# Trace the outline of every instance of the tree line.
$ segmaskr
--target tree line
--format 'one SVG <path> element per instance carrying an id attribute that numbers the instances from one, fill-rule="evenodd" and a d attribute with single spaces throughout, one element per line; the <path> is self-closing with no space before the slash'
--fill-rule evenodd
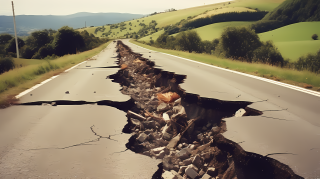
<path id="1" fill-rule="evenodd" d="M 171 36 L 166 33 L 164 33 L 155 40 L 151 40 L 149 44 L 153 46 L 168 49 L 184 51 L 191 53 L 205 53 L 240 61 L 244 61 L 250 63 L 260 63 L 299 70 L 307 70 L 316 73 L 320 73 L 320 49 L 316 54 L 312 54 L 302 57 L 301 56 L 297 62 L 292 62 L 288 59 L 284 59 L 283 57 L 272 41 L 262 42 L 256 32 L 252 29 L 248 27 L 228 27 L 223 32 L 220 38 L 209 41 L 207 40 L 203 41 L 197 32 L 193 30 L 186 31 L 178 33 L 176 36 Z"/>
<path id="2" fill-rule="evenodd" d="M 85 30 L 81 32 L 76 31 L 72 28 L 67 26 L 63 26 L 58 31 L 50 30 L 42 30 L 33 32 L 24 40 L 18 37 L 18 45 L 21 58 L 31 59 L 35 59 L 54 58 L 68 54 L 75 54 L 83 51 L 90 50 L 97 47 L 102 44 L 107 42 L 109 39 L 100 39 L 92 34 L 90 34 Z M 9 57 L 16 57 L 16 47 L 15 38 L 8 34 L 0 35 L 0 73 L 14 68 L 14 64 L 8 61 L 13 59 Z"/>

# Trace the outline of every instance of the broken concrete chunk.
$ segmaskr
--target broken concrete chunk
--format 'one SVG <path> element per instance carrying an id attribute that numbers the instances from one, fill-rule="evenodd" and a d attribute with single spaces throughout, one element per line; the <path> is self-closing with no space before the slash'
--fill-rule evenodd
<path id="1" fill-rule="evenodd" d="M 180 106 L 174 106 L 173 109 L 172 108 L 174 114 L 172 115 L 172 119 L 176 119 L 181 117 L 186 118 L 187 116 L 185 109 L 183 106 L 179 105 Z"/>
<path id="2" fill-rule="evenodd" d="M 166 103 L 162 102 L 162 104 L 161 102 L 157 108 L 157 111 L 162 112 L 162 111 L 166 111 L 170 109 L 170 106 Z"/>
<path id="3" fill-rule="evenodd" d="M 163 139 L 168 140 L 170 140 L 172 138 L 172 134 L 171 134 L 167 132 L 166 131 L 163 135 Z"/>
<path id="4" fill-rule="evenodd" d="M 216 134 L 220 132 L 220 128 L 217 126 L 213 127 L 212 127 L 211 131 Z"/>
<path id="5" fill-rule="evenodd" d="M 215 168 L 211 167 L 209 169 L 208 167 L 207 174 L 208 174 L 213 177 L 215 177 L 217 174 L 217 170 L 216 172 Z"/>
<path id="6" fill-rule="evenodd" d="M 185 148 L 181 149 L 178 153 L 177 151 L 176 156 L 183 160 L 184 159 L 185 159 L 189 158 L 191 151 L 192 150 L 188 148 Z"/>
<path id="7" fill-rule="evenodd" d="M 202 130 L 205 131 L 208 129 L 204 126 L 203 128 L 202 126 Z"/>
<path id="8" fill-rule="evenodd" d="M 160 154 L 159 153 L 164 150 L 165 147 L 159 147 L 157 148 L 156 148 L 150 150 L 156 154 Z"/>
<path id="9" fill-rule="evenodd" d="M 181 98 L 177 99 L 176 102 L 175 100 L 173 104 L 174 106 L 181 105 Z"/>
<path id="10" fill-rule="evenodd" d="M 235 117 L 242 117 L 246 112 L 244 109 L 240 108 L 235 114 Z"/>
<path id="11" fill-rule="evenodd" d="M 168 114 L 167 113 L 163 113 L 163 119 L 164 119 L 166 123 L 170 121 L 170 118 Z"/>
<path id="12" fill-rule="evenodd" d="M 162 130 L 162 133 L 163 135 L 168 131 L 169 127 L 167 123 Z"/>
<path id="13" fill-rule="evenodd" d="M 186 171 L 187 166 L 181 166 L 178 172 L 181 176 L 185 174 L 185 169 Z"/>
<path id="14" fill-rule="evenodd" d="M 190 165 L 186 168 L 185 173 L 186 175 L 193 179 L 197 177 L 198 175 L 198 174 L 194 168 L 195 167 L 190 166 L 193 164 Z"/>
<path id="15" fill-rule="evenodd" d="M 175 176 L 178 178 L 176 179 L 183 179 L 183 177 L 178 173 L 174 170 L 169 171 Z M 178 169 L 179 171 L 179 168 Z"/>
<path id="16" fill-rule="evenodd" d="M 204 174 L 201 179 L 211 179 L 212 177 L 210 175 L 206 174 Z"/>
<path id="17" fill-rule="evenodd" d="M 140 142 L 144 142 L 148 136 L 147 134 L 143 133 L 141 133 L 136 139 Z"/>
<path id="18" fill-rule="evenodd" d="M 192 161 L 192 165 L 193 163 L 196 167 L 200 168 L 202 164 L 202 163 L 201 159 L 199 155 L 196 155 Z"/>
<path id="19" fill-rule="evenodd" d="M 178 179 L 176 176 L 169 171 L 165 171 L 162 175 L 162 178 L 165 179 Z"/>
<path id="20" fill-rule="evenodd" d="M 181 137 L 180 133 L 172 139 L 170 141 L 168 145 L 167 146 L 168 149 L 171 149 L 175 147 L 179 141 Z"/>
<path id="21" fill-rule="evenodd" d="M 162 159 L 165 155 L 165 151 L 163 150 L 158 154 L 156 156 L 157 159 Z"/>
<path id="22" fill-rule="evenodd" d="M 205 126 L 208 128 L 213 124 L 209 123 Z"/>
<path id="23" fill-rule="evenodd" d="M 193 168 L 197 173 L 199 169 L 195 166 L 195 165 L 191 164 L 187 166 Z"/>
<path id="24" fill-rule="evenodd" d="M 190 165 L 192 162 L 192 158 L 187 158 L 189 159 L 186 159 L 179 163 L 179 165 L 186 166 Z"/>

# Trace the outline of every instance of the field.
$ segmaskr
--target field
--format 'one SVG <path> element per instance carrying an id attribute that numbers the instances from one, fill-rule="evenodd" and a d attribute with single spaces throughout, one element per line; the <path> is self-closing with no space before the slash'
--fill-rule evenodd
<path id="1" fill-rule="evenodd" d="M 254 63 L 249 63 L 220 58 L 212 55 L 191 53 L 181 51 L 169 50 L 158 48 L 153 47 L 131 40 L 130 42 L 136 44 L 145 48 L 157 51 L 174 55 L 205 63 L 221 67 L 254 75 L 268 78 L 302 87 L 306 84 L 314 85 L 312 89 L 320 91 L 320 76 L 310 72 L 306 71 L 299 71 L 272 66 L 264 64 Z"/>
<path id="2" fill-rule="evenodd" d="M 225 28 L 230 27 L 246 26 L 251 24 L 255 22 L 236 21 L 232 22 L 224 22 L 207 25 L 193 30 L 197 31 L 202 40 L 207 40 L 211 41 L 217 38 L 220 38 L 221 34 Z M 173 34 L 173 36 L 177 35 L 178 34 Z"/>
<path id="3" fill-rule="evenodd" d="M 141 41 L 150 42 L 151 38 L 150 40 L 150 36 L 152 39 L 153 40 L 155 41 L 163 32 L 164 34 L 164 30 L 161 30 L 148 36 L 144 37 L 138 40 Z"/>
<path id="4" fill-rule="evenodd" d="M 317 52 L 320 48 L 320 40 L 314 40 L 310 37 L 314 34 L 318 34 L 320 37 L 320 22 L 301 22 L 299 23 L 293 24 L 267 32 L 259 34 L 260 39 L 263 41 L 272 40 L 283 56 L 285 58 L 289 58 L 293 61 L 295 61 L 301 56 L 305 55 L 309 53 L 313 53 Z"/>
<path id="5" fill-rule="evenodd" d="M 16 64 L 21 64 L 24 66 L 13 69 L 0 75 L 0 107 L 4 105 L 9 101 L 12 100 L 12 97 L 29 88 L 49 78 L 62 72 L 68 68 L 89 58 L 97 54 L 107 46 L 111 41 L 98 47 L 94 49 L 77 54 L 69 55 L 64 56 L 50 61 L 33 59 L 14 59 Z"/>
<path id="6" fill-rule="evenodd" d="M 227 6 L 232 7 L 245 7 L 249 8 L 256 9 L 256 8 L 262 11 L 271 11 L 281 4 L 281 3 L 285 1 L 286 0 L 237 0 L 237 1 Z"/>
<path id="7" fill-rule="evenodd" d="M 224 13 L 231 12 L 247 12 L 245 11 L 255 12 L 256 10 L 251 9 L 244 7 L 224 7 L 224 8 L 212 10 L 205 13 L 199 15 L 192 19 L 193 20 L 200 18 L 204 18 L 208 16 L 210 17 L 210 16 Z"/>

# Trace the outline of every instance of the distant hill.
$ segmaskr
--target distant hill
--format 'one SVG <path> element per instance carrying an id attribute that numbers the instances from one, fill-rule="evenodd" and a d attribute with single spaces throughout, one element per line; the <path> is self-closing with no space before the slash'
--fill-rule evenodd
<path id="1" fill-rule="evenodd" d="M 141 14 L 117 13 L 95 13 L 82 12 L 74 14 L 62 16 L 50 15 L 20 15 L 16 16 L 16 20 L 17 30 L 18 36 L 28 35 L 28 32 L 33 30 L 48 29 L 52 29 L 56 30 L 63 26 L 69 26 L 75 28 L 81 28 L 85 26 L 85 20 L 87 27 L 92 26 L 100 26 L 108 24 L 112 24 L 139 18 L 146 16 Z M 5 33 L 14 34 L 13 16 L 0 16 L 0 33 Z"/>
<path id="2" fill-rule="evenodd" d="M 320 1 L 318 0 L 286 0 L 280 5 L 272 11 L 267 14 L 263 19 L 264 20 L 275 20 L 285 22 L 286 24 L 290 24 L 299 22 L 312 21 L 320 21 Z"/>

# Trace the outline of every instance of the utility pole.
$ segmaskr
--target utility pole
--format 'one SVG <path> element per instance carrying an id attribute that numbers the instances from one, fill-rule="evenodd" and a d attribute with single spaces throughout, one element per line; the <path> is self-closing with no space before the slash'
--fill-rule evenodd
<path id="1" fill-rule="evenodd" d="M 19 52 L 18 43 L 16 29 L 15 16 L 14 9 L 14 5 L 12 0 L 12 4 L 13 16 L 14 25 L 15 35 L 16 49 L 17 54 L 17 58 L 19 58 Z"/>

